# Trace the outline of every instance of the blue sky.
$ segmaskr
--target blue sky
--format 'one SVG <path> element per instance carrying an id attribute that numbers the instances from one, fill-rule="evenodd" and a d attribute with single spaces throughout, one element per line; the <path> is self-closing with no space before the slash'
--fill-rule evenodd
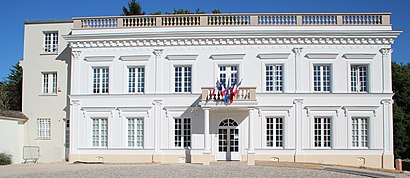
<path id="1" fill-rule="evenodd" d="M 141 3 L 144 11 L 148 13 L 160 10 L 165 13 L 167 11 L 171 12 L 173 8 L 194 10 L 198 8 L 204 11 L 209 12 L 216 8 L 224 12 L 245 12 L 249 13 L 254 12 L 259 12 L 264 13 L 275 12 L 392 12 L 392 17 L 391 21 L 394 30 L 400 30 L 404 31 L 395 42 L 393 46 L 393 60 L 400 63 L 405 63 L 410 62 L 410 55 L 407 50 L 410 50 L 410 35 L 408 29 L 410 30 L 410 0 L 141 0 L 137 1 Z M 20 60 L 22 59 L 23 53 L 24 25 L 24 20 L 54 19 L 78 17 L 91 16 L 115 16 L 121 13 L 121 8 L 128 3 L 128 0 L 23 0 L 1 0 L 0 3 L 1 26 L 0 31 L 0 47 L 1 51 L 0 68 L 0 81 L 4 79 L 9 73 L 9 69 Z"/>

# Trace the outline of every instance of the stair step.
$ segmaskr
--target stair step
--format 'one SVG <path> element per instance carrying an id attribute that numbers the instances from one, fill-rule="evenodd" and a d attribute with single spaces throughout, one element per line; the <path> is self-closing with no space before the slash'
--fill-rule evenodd
<path id="1" fill-rule="evenodd" d="M 214 162 L 210 162 L 210 165 L 247 165 L 247 162 L 241 161 L 218 161 Z"/>

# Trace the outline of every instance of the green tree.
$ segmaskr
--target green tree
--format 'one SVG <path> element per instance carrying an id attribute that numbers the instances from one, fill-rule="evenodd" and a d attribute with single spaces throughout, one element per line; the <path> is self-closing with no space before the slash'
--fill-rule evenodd
<path id="1" fill-rule="evenodd" d="M 214 9 L 213 11 L 212 9 L 212 14 L 221 14 L 221 11 L 218 9 Z"/>
<path id="2" fill-rule="evenodd" d="M 393 91 L 395 93 L 393 97 L 394 101 L 393 110 L 394 120 L 394 141 L 395 157 L 404 159 L 405 158 L 410 158 L 410 105 L 410 63 L 404 64 L 398 64 L 393 61 L 392 66 Z"/>
<path id="3" fill-rule="evenodd" d="M 0 109 L 7 110 L 14 110 L 21 111 L 22 97 L 22 69 L 19 65 L 18 62 L 17 64 L 13 66 L 10 70 L 10 73 L 4 82 L 0 82 Z"/>
<path id="4" fill-rule="evenodd" d="M 136 2 L 136 0 L 131 0 L 128 4 L 128 8 L 124 6 L 123 6 L 122 10 L 124 12 L 120 15 L 124 16 L 135 15 L 144 15 L 145 13 L 146 12 L 142 11 L 142 8 L 139 2 Z"/>
<path id="5" fill-rule="evenodd" d="M 10 100 L 9 96 L 10 96 L 9 92 L 8 92 L 6 83 L 2 82 L 0 82 L 0 110 L 9 110 L 10 108 Z"/>

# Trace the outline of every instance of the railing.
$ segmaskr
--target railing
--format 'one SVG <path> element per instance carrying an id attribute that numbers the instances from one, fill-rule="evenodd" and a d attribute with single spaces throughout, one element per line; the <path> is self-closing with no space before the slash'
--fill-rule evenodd
<path id="1" fill-rule="evenodd" d="M 390 25 L 390 13 L 321 13 L 317 14 L 311 13 L 303 13 L 299 14 L 287 13 L 282 14 L 276 13 L 271 14 L 189 14 L 167 15 L 149 15 L 131 16 L 109 17 L 100 17 L 74 18 L 74 29 L 91 29 L 114 28 L 133 28 L 156 27 L 173 27 L 212 26 L 323 26 L 336 25 L 353 26 L 364 25 L 369 26 L 386 25 Z"/>
<path id="2" fill-rule="evenodd" d="M 233 96 L 233 101 L 256 101 L 256 87 L 240 87 L 239 90 L 235 96 Z M 214 88 L 212 87 L 202 87 L 202 101 L 224 101 L 224 97 L 222 96 L 221 92 L 215 92 L 214 96 L 213 94 L 212 96 Z"/>

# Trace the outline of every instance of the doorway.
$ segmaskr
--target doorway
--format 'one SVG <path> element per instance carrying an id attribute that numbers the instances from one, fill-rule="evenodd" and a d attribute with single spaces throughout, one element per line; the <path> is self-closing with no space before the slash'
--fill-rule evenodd
<path id="1" fill-rule="evenodd" d="M 218 147 L 217 160 L 230 161 L 238 161 L 240 160 L 239 143 L 239 131 L 237 122 L 236 122 L 232 119 L 225 119 L 219 124 L 218 133 Z"/>

